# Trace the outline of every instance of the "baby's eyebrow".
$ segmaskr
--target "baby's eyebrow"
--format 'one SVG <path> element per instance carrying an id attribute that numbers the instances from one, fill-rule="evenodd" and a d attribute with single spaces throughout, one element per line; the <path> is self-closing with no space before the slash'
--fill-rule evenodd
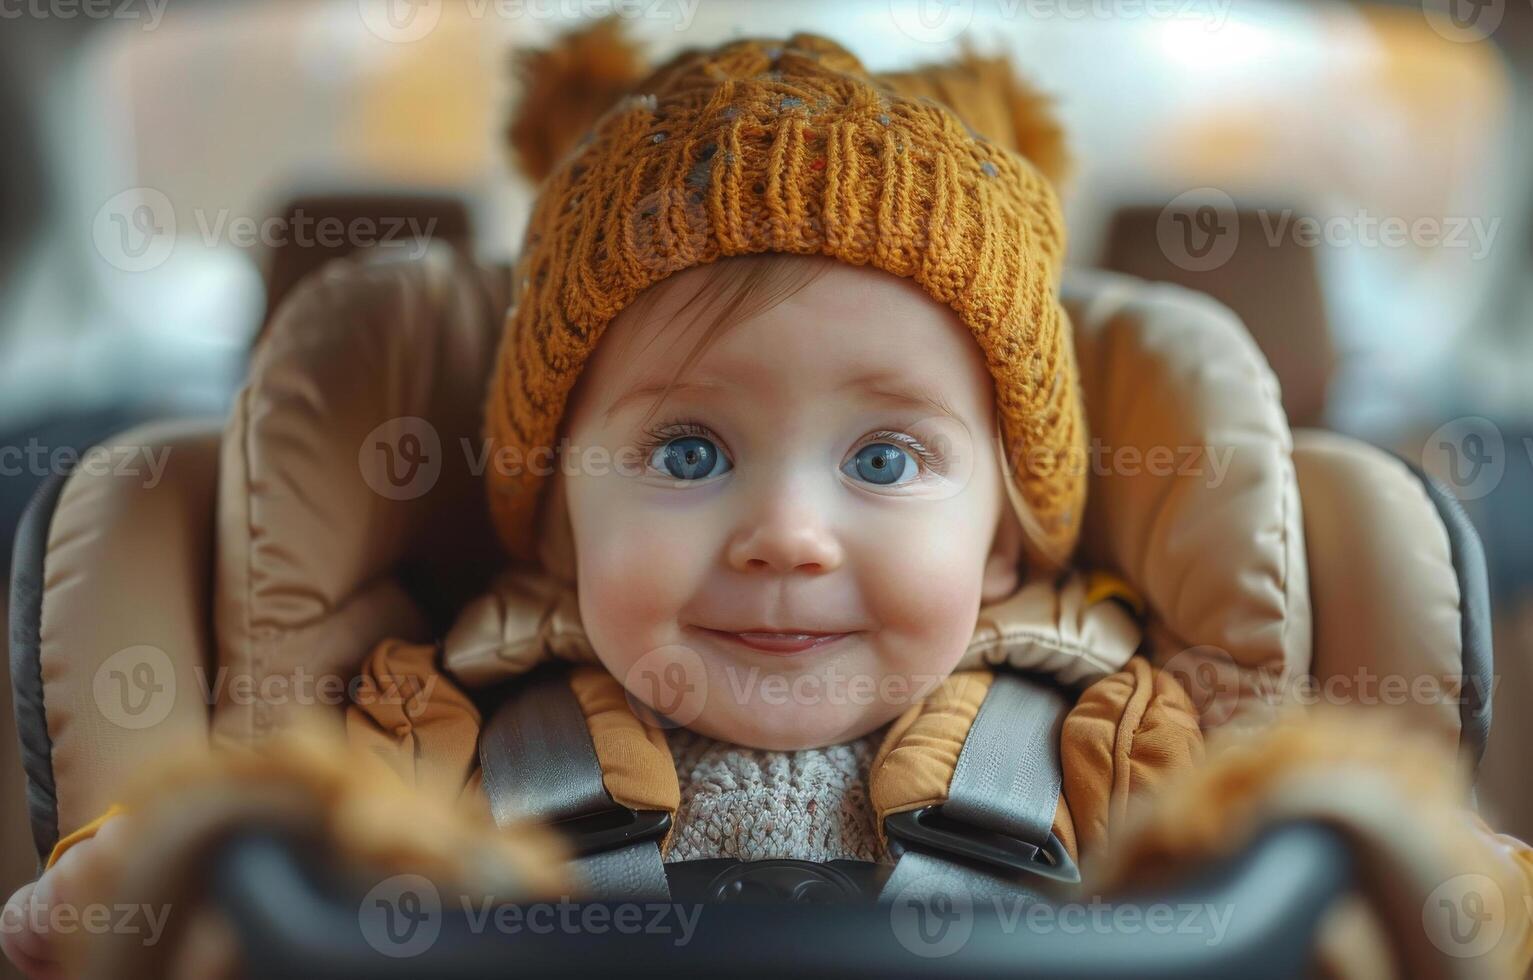
<path id="1" fill-rule="evenodd" d="M 926 410 L 957 419 L 960 415 L 948 399 L 940 392 L 921 385 L 908 385 L 886 374 L 877 374 L 853 380 L 848 387 L 888 401 Z"/>
<path id="2" fill-rule="evenodd" d="M 847 387 L 873 397 L 957 419 L 961 416 L 948 399 L 939 392 L 922 385 L 906 385 L 902 379 L 881 373 L 850 380 Z M 661 399 L 669 394 L 707 392 L 728 392 L 731 386 L 722 383 L 702 381 L 677 381 L 668 383 L 647 383 L 636 386 L 614 400 L 606 410 L 604 418 L 607 423 L 621 410 L 630 403 L 646 399 Z"/>
<path id="3" fill-rule="evenodd" d="M 697 381 L 678 381 L 670 383 L 659 383 L 641 384 L 631 389 L 613 401 L 605 411 L 605 422 L 609 423 L 620 410 L 631 402 L 652 398 L 658 399 L 670 394 L 701 391 L 712 392 L 727 390 L 728 386 L 717 383 Z"/>

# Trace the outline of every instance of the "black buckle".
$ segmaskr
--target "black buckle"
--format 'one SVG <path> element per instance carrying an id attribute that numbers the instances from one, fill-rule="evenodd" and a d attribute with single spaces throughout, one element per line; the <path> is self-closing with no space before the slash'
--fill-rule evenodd
<path id="1" fill-rule="evenodd" d="M 745 861 L 734 859 L 699 859 L 666 864 L 665 871 L 673 901 L 748 904 L 845 904 L 876 900 L 888 875 L 889 865 L 841 859 L 824 862 L 784 859 Z"/>
<path id="2" fill-rule="evenodd" d="M 577 856 L 582 857 L 615 849 L 652 838 L 661 838 L 669 831 L 672 821 L 669 811 L 643 811 L 617 806 L 613 808 L 555 822 L 552 826 L 569 840 Z"/>
<path id="3" fill-rule="evenodd" d="M 985 829 L 945 816 L 941 804 L 890 815 L 885 821 L 886 834 L 906 844 L 998 867 L 1011 872 L 1032 874 L 1067 883 L 1079 883 L 1079 869 L 1056 836 L 1051 832 L 1042 848 L 1012 836 Z"/>

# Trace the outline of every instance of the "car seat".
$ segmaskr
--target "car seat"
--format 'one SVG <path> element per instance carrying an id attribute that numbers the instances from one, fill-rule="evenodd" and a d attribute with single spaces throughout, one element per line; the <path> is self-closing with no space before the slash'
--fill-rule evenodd
<path id="1" fill-rule="evenodd" d="M 143 425 L 111 442 L 169 454 L 158 478 L 84 465 L 42 487 L 19 529 L 12 586 L 12 674 L 33 836 L 40 857 L 111 804 L 123 777 L 176 745 L 260 743 L 306 713 L 339 727 L 344 696 L 322 680 L 349 676 L 378 640 L 438 638 L 499 564 L 476 476 L 485 464 L 478 414 L 509 294 L 508 270 L 476 266 L 444 246 L 415 261 L 361 257 L 334 263 L 299 287 L 273 318 L 227 421 Z M 1150 613 L 1144 655 L 1184 678 L 1206 729 L 1262 725 L 1287 702 L 1312 694 L 1393 715 L 1449 745 L 1472 773 L 1488 738 L 1491 676 L 1488 597 L 1478 540 L 1456 503 L 1409 463 L 1344 435 L 1288 429 L 1274 377 L 1234 315 L 1200 294 L 1114 275 L 1078 271 L 1065 284 L 1094 446 L 1081 564 L 1115 571 L 1141 595 Z M 1241 867 L 1314 867 L 1279 912 L 1306 912 L 1264 932 L 1268 945 L 1239 947 L 1243 960 L 1205 960 L 1221 970 L 1265 961 L 1314 924 L 1317 897 L 1337 890 L 1335 841 L 1302 834 L 1276 836 L 1196 887 L 1250 887 Z M 229 900 L 268 927 L 272 911 L 234 877 Z M 1371 696 L 1381 678 L 1399 678 L 1423 695 L 1402 699 Z M 234 869 L 270 843 L 257 840 L 228 859 Z M 1116 961 L 1142 973 L 1144 949 Z M 270 935 L 256 945 L 273 952 L 287 948 Z M 701 951 L 698 971 L 721 966 Z"/>

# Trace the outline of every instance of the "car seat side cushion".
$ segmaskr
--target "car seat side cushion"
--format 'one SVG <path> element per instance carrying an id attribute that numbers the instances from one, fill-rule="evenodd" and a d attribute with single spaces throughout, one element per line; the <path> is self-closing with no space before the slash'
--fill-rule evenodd
<path id="1" fill-rule="evenodd" d="M 1483 757 L 1492 721 L 1493 663 L 1492 620 L 1486 564 L 1480 539 L 1458 499 L 1413 462 L 1402 458 L 1407 466 L 1421 481 L 1447 532 L 1454 570 L 1460 586 L 1463 674 L 1463 695 L 1459 706 L 1461 726 L 1460 746 L 1472 773 Z"/>
<path id="2" fill-rule="evenodd" d="M 68 475 L 56 473 L 40 486 L 22 516 L 17 532 L 13 552 L 10 609 L 10 664 L 15 716 L 23 767 L 26 777 L 26 801 L 34 842 L 40 862 L 53 848 L 59 837 L 57 798 L 41 668 L 41 632 L 43 587 L 49 530 Z"/>

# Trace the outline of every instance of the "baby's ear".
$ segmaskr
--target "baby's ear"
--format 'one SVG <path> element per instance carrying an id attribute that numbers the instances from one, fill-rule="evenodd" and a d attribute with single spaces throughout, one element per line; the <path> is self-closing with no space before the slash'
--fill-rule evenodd
<path id="1" fill-rule="evenodd" d="M 1007 496 L 1003 494 L 1001 498 L 1001 511 L 983 575 L 981 605 L 1004 600 L 1016 591 L 1020 582 L 1020 568 L 1022 560 L 1024 532 Z"/>

